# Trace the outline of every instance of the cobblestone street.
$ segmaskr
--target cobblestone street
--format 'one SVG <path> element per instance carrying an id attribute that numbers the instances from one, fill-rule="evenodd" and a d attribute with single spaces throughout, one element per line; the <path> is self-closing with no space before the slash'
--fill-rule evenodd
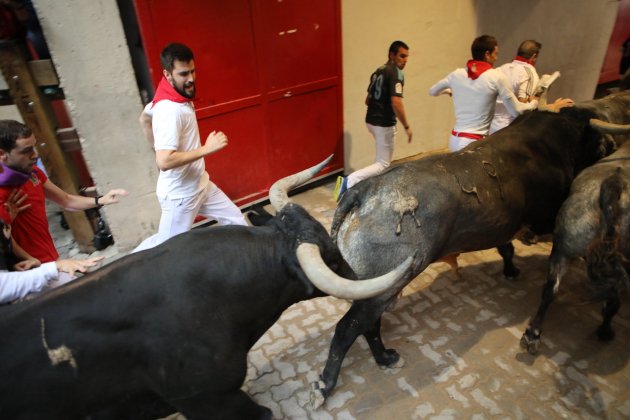
<path id="1" fill-rule="evenodd" d="M 522 272 L 516 281 L 508 281 L 502 277 L 502 263 L 496 249 L 460 255 L 461 279 L 444 263 L 434 264 L 407 286 L 395 308 L 384 315 L 382 329 L 386 346 L 397 350 L 405 361 L 404 367 L 383 370 L 374 363 L 364 338 L 359 338 L 346 357 L 337 386 L 321 409 L 312 410 L 309 405 L 310 383 L 316 381 L 324 366 L 335 325 L 349 307 L 349 302 L 333 298 L 321 298 L 292 305 L 253 348 L 249 357 L 249 371 L 244 388 L 257 402 L 270 408 L 277 419 L 384 419 L 597 418 L 621 419 L 630 417 L 630 371 L 627 367 L 630 337 L 629 308 L 624 298 L 619 314 L 612 320 L 617 337 L 610 343 L 599 342 L 594 333 L 601 320 L 599 303 L 589 301 L 583 264 L 578 262 L 572 266 L 547 316 L 539 355 L 531 356 L 519 346 L 520 337 L 538 305 L 544 281 L 551 244 L 546 242 L 527 247 L 517 241 L 515 262 Z M 335 205 L 331 197 L 332 182 L 293 197 L 329 229 Z M 115 247 L 105 251 L 115 258 Z"/>

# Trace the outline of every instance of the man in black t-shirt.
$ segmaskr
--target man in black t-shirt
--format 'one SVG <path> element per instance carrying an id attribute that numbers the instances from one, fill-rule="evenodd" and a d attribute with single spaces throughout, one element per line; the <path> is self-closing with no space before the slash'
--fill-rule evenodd
<path id="1" fill-rule="evenodd" d="M 376 144 L 376 157 L 374 163 L 345 177 L 339 176 L 333 194 L 336 201 L 347 190 L 362 180 L 381 173 L 389 166 L 393 155 L 397 119 L 402 123 L 408 137 L 408 142 L 412 141 L 412 132 L 406 117 L 403 101 L 404 76 L 402 71 L 407 63 L 410 48 L 402 41 L 395 41 L 390 45 L 387 63 L 377 68 L 371 76 L 365 103 L 368 107 L 366 117 L 367 128 L 374 137 Z"/>

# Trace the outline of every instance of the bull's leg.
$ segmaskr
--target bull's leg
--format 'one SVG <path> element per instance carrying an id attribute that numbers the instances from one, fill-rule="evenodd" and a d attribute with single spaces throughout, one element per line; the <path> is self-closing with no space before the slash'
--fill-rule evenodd
<path id="1" fill-rule="evenodd" d="M 237 420 L 246 419 L 272 419 L 272 412 L 268 408 L 261 406 L 256 403 L 243 391 L 239 389 L 228 393 L 202 392 L 198 393 L 193 396 L 169 401 L 169 403 L 185 416 L 187 420 L 206 419 L 210 418 L 215 419 Z"/>
<path id="2" fill-rule="evenodd" d="M 513 263 L 513 258 L 515 253 L 513 243 L 509 242 L 504 244 L 497 247 L 499 253 L 503 259 L 504 265 L 503 273 L 506 278 L 510 279 L 514 279 L 519 275 L 520 271 Z"/>
<path id="3" fill-rule="evenodd" d="M 319 407 L 324 403 L 325 399 L 335 387 L 341 367 L 343 361 L 348 351 L 358 336 L 374 329 L 375 325 L 380 325 L 380 317 L 383 312 L 393 297 L 385 300 L 380 297 L 354 302 L 350 309 L 338 323 L 331 344 L 327 361 L 323 372 L 320 377 L 320 381 L 312 384 L 311 388 L 310 404 L 315 409 Z"/>
<path id="4" fill-rule="evenodd" d="M 606 300 L 602 308 L 603 322 L 597 330 L 597 335 L 600 340 L 605 341 L 609 341 L 615 338 L 615 334 L 611 326 L 612 319 L 619 309 L 620 305 L 619 293 L 615 290 L 614 295 Z"/>
<path id="5" fill-rule="evenodd" d="M 392 367 L 402 360 L 397 352 L 393 349 L 386 349 L 382 341 L 381 334 L 380 335 L 381 318 L 379 318 L 373 327 L 363 334 L 366 339 L 375 360 L 377 364 L 381 366 Z"/>
<path id="6" fill-rule="evenodd" d="M 562 277 L 566 274 L 568 261 L 562 257 L 557 257 L 552 250 L 549 267 L 548 278 L 543 290 L 542 295 L 541 303 L 535 316 L 528 326 L 521 339 L 520 343 L 523 348 L 527 349 L 528 353 L 535 354 L 538 350 L 540 343 L 540 339 L 542 331 L 542 324 L 547 310 L 558 290 Z"/>

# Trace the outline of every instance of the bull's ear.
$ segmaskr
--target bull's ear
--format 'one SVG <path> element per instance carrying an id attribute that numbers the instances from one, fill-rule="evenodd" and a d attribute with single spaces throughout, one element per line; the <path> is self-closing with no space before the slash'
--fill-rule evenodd
<path id="1" fill-rule="evenodd" d="M 251 210 L 246 213 L 246 216 L 250 222 L 254 226 L 262 226 L 266 224 L 270 220 L 274 217 L 268 212 L 260 205 L 256 205 L 251 208 Z"/>
<path id="2" fill-rule="evenodd" d="M 611 135 L 606 134 L 601 136 L 601 140 L 598 149 L 598 160 L 608 156 L 617 150 L 618 146 L 614 139 Z"/>

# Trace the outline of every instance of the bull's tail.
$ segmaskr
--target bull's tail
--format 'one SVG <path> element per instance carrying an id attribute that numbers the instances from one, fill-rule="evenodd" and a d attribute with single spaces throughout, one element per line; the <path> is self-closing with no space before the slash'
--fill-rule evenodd
<path id="1" fill-rule="evenodd" d="M 349 188 L 344 194 L 335 212 L 331 228 L 331 236 L 336 244 L 338 231 L 341 224 L 351 210 L 356 207 L 360 206 L 360 196 L 358 192 L 359 188 Z"/>
<path id="2" fill-rule="evenodd" d="M 622 192 L 628 187 L 620 175 L 621 171 L 618 167 L 614 174 L 604 180 L 601 185 L 599 202 L 601 213 L 601 237 L 595 240 L 587 252 L 586 259 L 589 277 L 594 292 L 597 298 L 607 299 L 613 296 L 630 285 L 630 279 L 624 267 L 627 261 L 619 249 L 621 231 L 620 220 L 622 210 L 620 204 Z"/>

